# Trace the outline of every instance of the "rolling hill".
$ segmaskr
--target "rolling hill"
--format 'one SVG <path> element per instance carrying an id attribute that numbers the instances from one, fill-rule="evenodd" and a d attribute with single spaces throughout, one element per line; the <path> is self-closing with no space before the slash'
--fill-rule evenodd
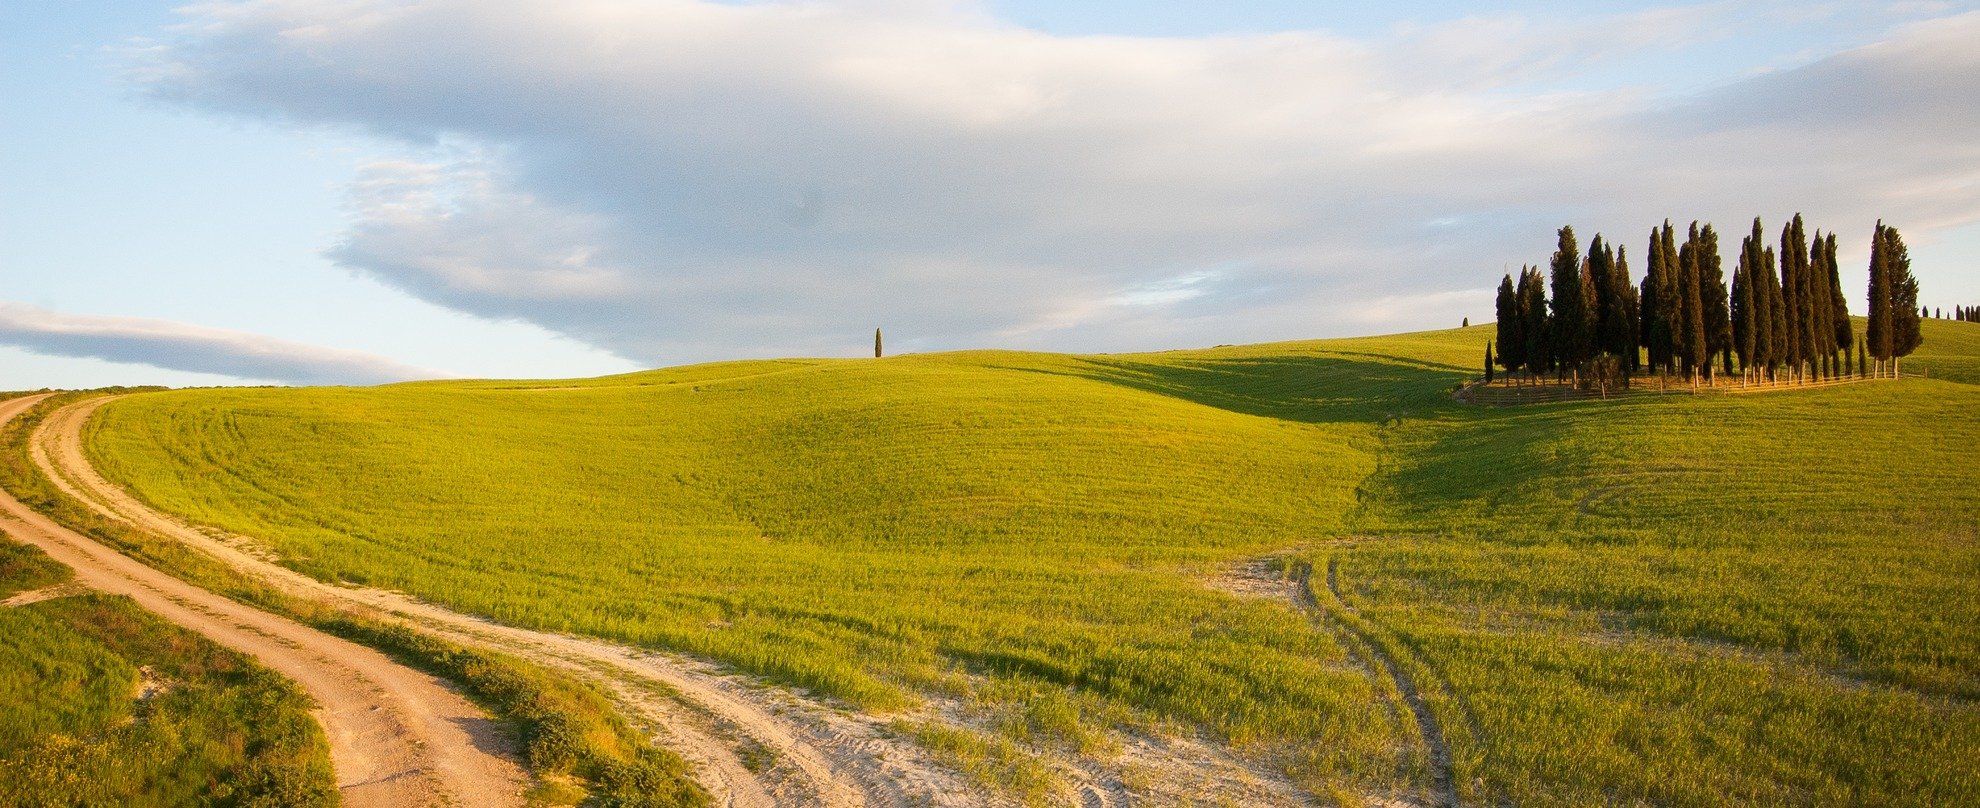
<path id="1" fill-rule="evenodd" d="M 902 727 L 965 762 L 987 755 L 1010 764 L 985 776 L 1037 801 L 1054 792 L 1016 763 L 1059 756 L 1117 768 L 1132 791 L 1134 738 L 1202 736 L 1309 793 L 1342 803 L 1392 798 L 1514 805 L 1955 804 L 1980 790 L 1980 506 L 1979 325 L 1929 320 L 1920 378 L 1744 396 L 1668 396 L 1508 408 L 1463 406 L 1449 394 L 1475 367 L 1490 328 L 1121 356 L 975 352 L 854 360 L 737 361 L 586 380 L 429 382 L 369 388 L 191 390 L 134 395 L 108 404 L 88 427 L 92 462 L 158 509 L 266 542 L 290 567 L 320 579 L 394 589 L 501 622 L 689 652 L 863 711 L 917 716 Z"/>

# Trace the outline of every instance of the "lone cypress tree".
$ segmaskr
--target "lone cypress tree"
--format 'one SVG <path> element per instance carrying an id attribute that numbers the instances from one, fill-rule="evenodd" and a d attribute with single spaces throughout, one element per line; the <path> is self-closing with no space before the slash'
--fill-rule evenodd
<path id="1" fill-rule="evenodd" d="M 1509 272 L 1502 279 L 1495 304 L 1496 320 L 1496 342 L 1499 347 L 1497 360 L 1509 373 L 1519 371 L 1525 365 L 1525 350 L 1524 319 L 1521 312 L 1519 298 Z"/>
<path id="2" fill-rule="evenodd" d="M 881 329 L 876 328 L 874 339 L 874 358 L 881 358 L 883 354 L 883 347 Z"/>
<path id="3" fill-rule="evenodd" d="M 1914 352 L 1922 343 L 1922 309 L 1918 302 L 1918 283 L 1911 271 L 1907 248 L 1895 227 L 1885 227 L 1886 243 L 1884 249 L 1887 275 L 1891 290 L 1893 317 L 1891 325 L 1891 349 L 1893 361 L 1893 377 L 1898 374 L 1897 360 Z"/>

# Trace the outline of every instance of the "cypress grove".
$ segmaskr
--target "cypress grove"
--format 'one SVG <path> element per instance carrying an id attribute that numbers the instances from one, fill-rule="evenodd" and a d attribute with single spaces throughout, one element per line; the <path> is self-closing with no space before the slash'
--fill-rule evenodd
<path id="1" fill-rule="evenodd" d="M 1510 377 L 1522 371 L 1534 378 L 1553 372 L 1557 380 L 1609 384 L 1619 372 L 1624 386 L 1638 372 L 1680 376 L 1695 386 L 1717 384 L 1717 375 L 1740 373 L 1742 382 L 1776 383 L 1836 378 L 1851 374 L 1850 352 L 1857 352 L 1856 374 L 1867 375 L 1869 359 L 1877 362 L 1876 375 L 1896 375 L 1896 362 L 1922 344 L 1921 320 L 1945 313 L 1918 304 L 1918 284 L 1898 230 L 1878 222 L 1872 240 L 1867 334 L 1856 337 L 1840 279 L 1838 234 L 1815 229 L 1811 238 L 1800 213 L 1781 229 L 1778 244 L 1769 244 L 1762 220 L 1755 217 L 1750 234 L 1742 239 L 1728 285 L 1714 225 L 1693 221 L 1680 245 L 1670 220 L 1650 229 L 1646 275 L 1633 284 L 1625 250 L 1597 234 L 1582 255 L 1572 226 L 1562 227 L 1545 273 L 1537 266 L 1523 265 L 1517 278 L 1506 272 L 1497 288 L 1495 339 L 1488 347 L 1492 378 L 1501 367 Z M 1974 307 L 1953 306 L 1952 320 L 1980 320 Z"/>

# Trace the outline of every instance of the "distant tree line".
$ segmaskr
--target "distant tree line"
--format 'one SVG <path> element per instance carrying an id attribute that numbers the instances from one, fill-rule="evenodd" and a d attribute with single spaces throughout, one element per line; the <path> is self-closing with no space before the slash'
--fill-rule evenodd
<path id="1" fill-rule="evenodd" d="M 1809 380 L 1850 375 L 1851 348 L 1857 350 L 1855 374 L 1868 375 L 1872 358 L 1878 373 L 1896 373 L 1896 361 L 1922 344 L 1919 322 L 1930 313 L 1918 304 L 1918 286 L 1904 242 L 1896 228 L 1877 223 L 1871 247 L 1867 334 L 1856 339 L 1839 275 L 1837 236 L 1816 231 L 1810 236 L 1799 213 L 1781 231 L 1777 249 L 1756 217 L 1751 234 L 1742 239 L 1728 287 L 1717 233 L 1711 224 L 1692 223 L 1682 240 L 1669 220 L 1649 231 L 1646 275 L 1634 282 L 1625 249 L 1596 235 L 1583 256 L 1571 225 L 1559 230 L 1557 248 L 1545 268 L 1528 266 L 1503 278 L 1496 300 L 1497 333 L 1486 360 L 1510 373 L 1624 387 L 1632 376 L 1646 372 L 1710 383 L 1720 373 L 1760 381 Z"/>
<path id="2" fill-rule="evenodd" d="M 1980 322 L 1980 307 L 1971 307 L 1955 306 L 1951 318 L 1945 317 L 1943 309 L 1938 310 L 1935 319 L 1950 319 L 1963 322 Z"/>

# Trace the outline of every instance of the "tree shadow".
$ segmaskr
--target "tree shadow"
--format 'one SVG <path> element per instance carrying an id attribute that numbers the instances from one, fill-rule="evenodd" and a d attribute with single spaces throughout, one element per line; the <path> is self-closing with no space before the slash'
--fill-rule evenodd
<path id="1" fill-rule="evenodd" d="M 1086 357 L 1065 368 L 1006 368 L 1099 381 L 1239 413 L 1302 423 L 1356 422 L 1382 424 L 1456 406 L 1450 395 L 1455 385 L 1469 377 L 1469 371 L 1451 366 L 1375 354 L 1331 352 L 1304 356 L 1174 358 Z"/>

